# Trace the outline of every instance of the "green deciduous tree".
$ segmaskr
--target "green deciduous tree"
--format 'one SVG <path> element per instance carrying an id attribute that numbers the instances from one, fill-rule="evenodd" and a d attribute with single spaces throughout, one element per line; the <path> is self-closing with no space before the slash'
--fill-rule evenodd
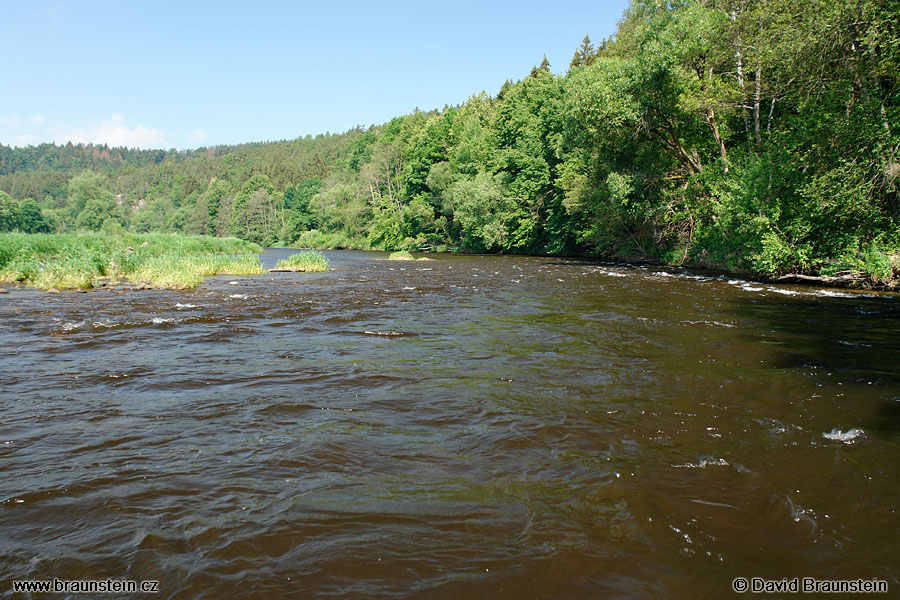
<path id="1" fill-rule="evenodd" d="M 45 219 L 39 206 L 34 200 L 29 198 L 25 200 L 20 204 L 18 217 L 19 227 L 24 233 L 50 233 L 50 227 Z"/>
<path id="2" fill-rule="evenodd" d="M 0 191 L 0 232 L 13 231 L 19 229 L 19 206 L 15 199 L 5 192 Z"/>
<path id="3" fill-rule="evenodd" d="M 115 198 L 109 188 L 107 179 L 99 173 L 90 171 L 85 171 L 72 178 L 68 185 L 68 203 L 74 215 L 78 215 L 85 207 L 90 200 L 95 200 L 98 205 L 107 206 L 115 204 Z"/>
<path id="4" fill-rule="evenodd" d="M 234 197 L 230 212 L 230 234 L 261 243 L 266 238 L 274 231 L 274 219 L 269 220 L 270 214 L 269 209 L 274 203 L 274 186 L 268 176 L 264 174 L 256 174 L 249 178 Z"/>

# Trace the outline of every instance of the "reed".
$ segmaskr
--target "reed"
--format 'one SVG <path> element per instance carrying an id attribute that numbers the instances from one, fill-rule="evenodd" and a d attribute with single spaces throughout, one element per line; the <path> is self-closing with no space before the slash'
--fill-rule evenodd
<path id="1" fill-rule="evenodd" d="M 181 255 L 173 253 L 150 257 L 139 264 L 128 276 L 129 280 L 148 283 L 153 286 L 178 289 L 196 287 L 207 277 L 215 275 L 252 275 L 264 273 L 266 269 L 262 268 L 256 255 L 239 255 L 235 256 L 219 255 Z"/>
<path id="2" fill-rule="evenodd" d="M 258 245 L 233 238 L 215 238 L 204 236 L 185 236 L 161 234 L 123 234 L 119 235 L 87 234 L 11 234 L 0 234 L 0 282 L 20 282 L 37 288 L 92 288 L 104 283 L 115 283 L 121 278 L 137 281 L 156 287 L 183 288 L 196 287 L 205 277 L 220 274 L 258 274 L 264 272 L 255 253 L 262 251 Z"/>
<path id="3" fill-rule="evenodd" d="M 311 251 L 304 251 L 293 254 L 286 259 L 280 260 L 273 271 L 316 272 L 328 272 L 329 260 L 319 252 Z"/>

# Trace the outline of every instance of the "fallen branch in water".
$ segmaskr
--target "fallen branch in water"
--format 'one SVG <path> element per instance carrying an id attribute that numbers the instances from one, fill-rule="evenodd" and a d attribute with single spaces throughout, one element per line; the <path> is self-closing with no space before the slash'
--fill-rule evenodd
<path id="1" fill-rule="evenodd" d="M 900 285 L 900 281 L 880 282 L 862 272 L 848 271 L 832 276 L 816 276 L 792 273 L 784 275 L 771 280 L 778 283 L 790 283 L 809 284 L 848 288 L 886 290 L 897 290 Z"/>

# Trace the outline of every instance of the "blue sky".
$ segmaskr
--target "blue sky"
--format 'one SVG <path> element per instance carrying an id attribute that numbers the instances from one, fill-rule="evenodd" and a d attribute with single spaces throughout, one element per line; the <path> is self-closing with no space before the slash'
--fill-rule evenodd
<path id="1" fill-rule="evenodd" d="M 475 2 L 266 2 L 128 1 L 0 0 L 0 49 L 5 57 L 0 90 L 0 144 L 19 146 L 48 142 L 90 142 L 149 148 L 191 148 L 208 145 L 287 139 L 377 124 L 419 108 L 425 110 L 460 103 L 483 90 L 494 95 L 506 79 L 521 80 L 546 53 L 554 72 L 562 73 L 586 33 L 596 42 L 611 34 L 628 2 Z"/>

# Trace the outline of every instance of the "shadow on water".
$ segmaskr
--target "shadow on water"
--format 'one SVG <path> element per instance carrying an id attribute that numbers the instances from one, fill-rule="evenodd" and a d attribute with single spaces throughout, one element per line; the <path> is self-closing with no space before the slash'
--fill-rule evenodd
<path id="1" fill-rule="evenodd" d="M 750 321 L 757 323 L 761 342 L 782 348 L 771 357 L 770 368 L 796 372 L 798 376 L 816 376 L 828 387 L 842 386 L 863 391 L 872 410 L 864 426 L 880 435 L 900 439 L 900 334 L 900 300 L 891 296 L 866 296 L 827 298 L 759 298 L 741 299 L 735 302 L 735 311 Z"/>

